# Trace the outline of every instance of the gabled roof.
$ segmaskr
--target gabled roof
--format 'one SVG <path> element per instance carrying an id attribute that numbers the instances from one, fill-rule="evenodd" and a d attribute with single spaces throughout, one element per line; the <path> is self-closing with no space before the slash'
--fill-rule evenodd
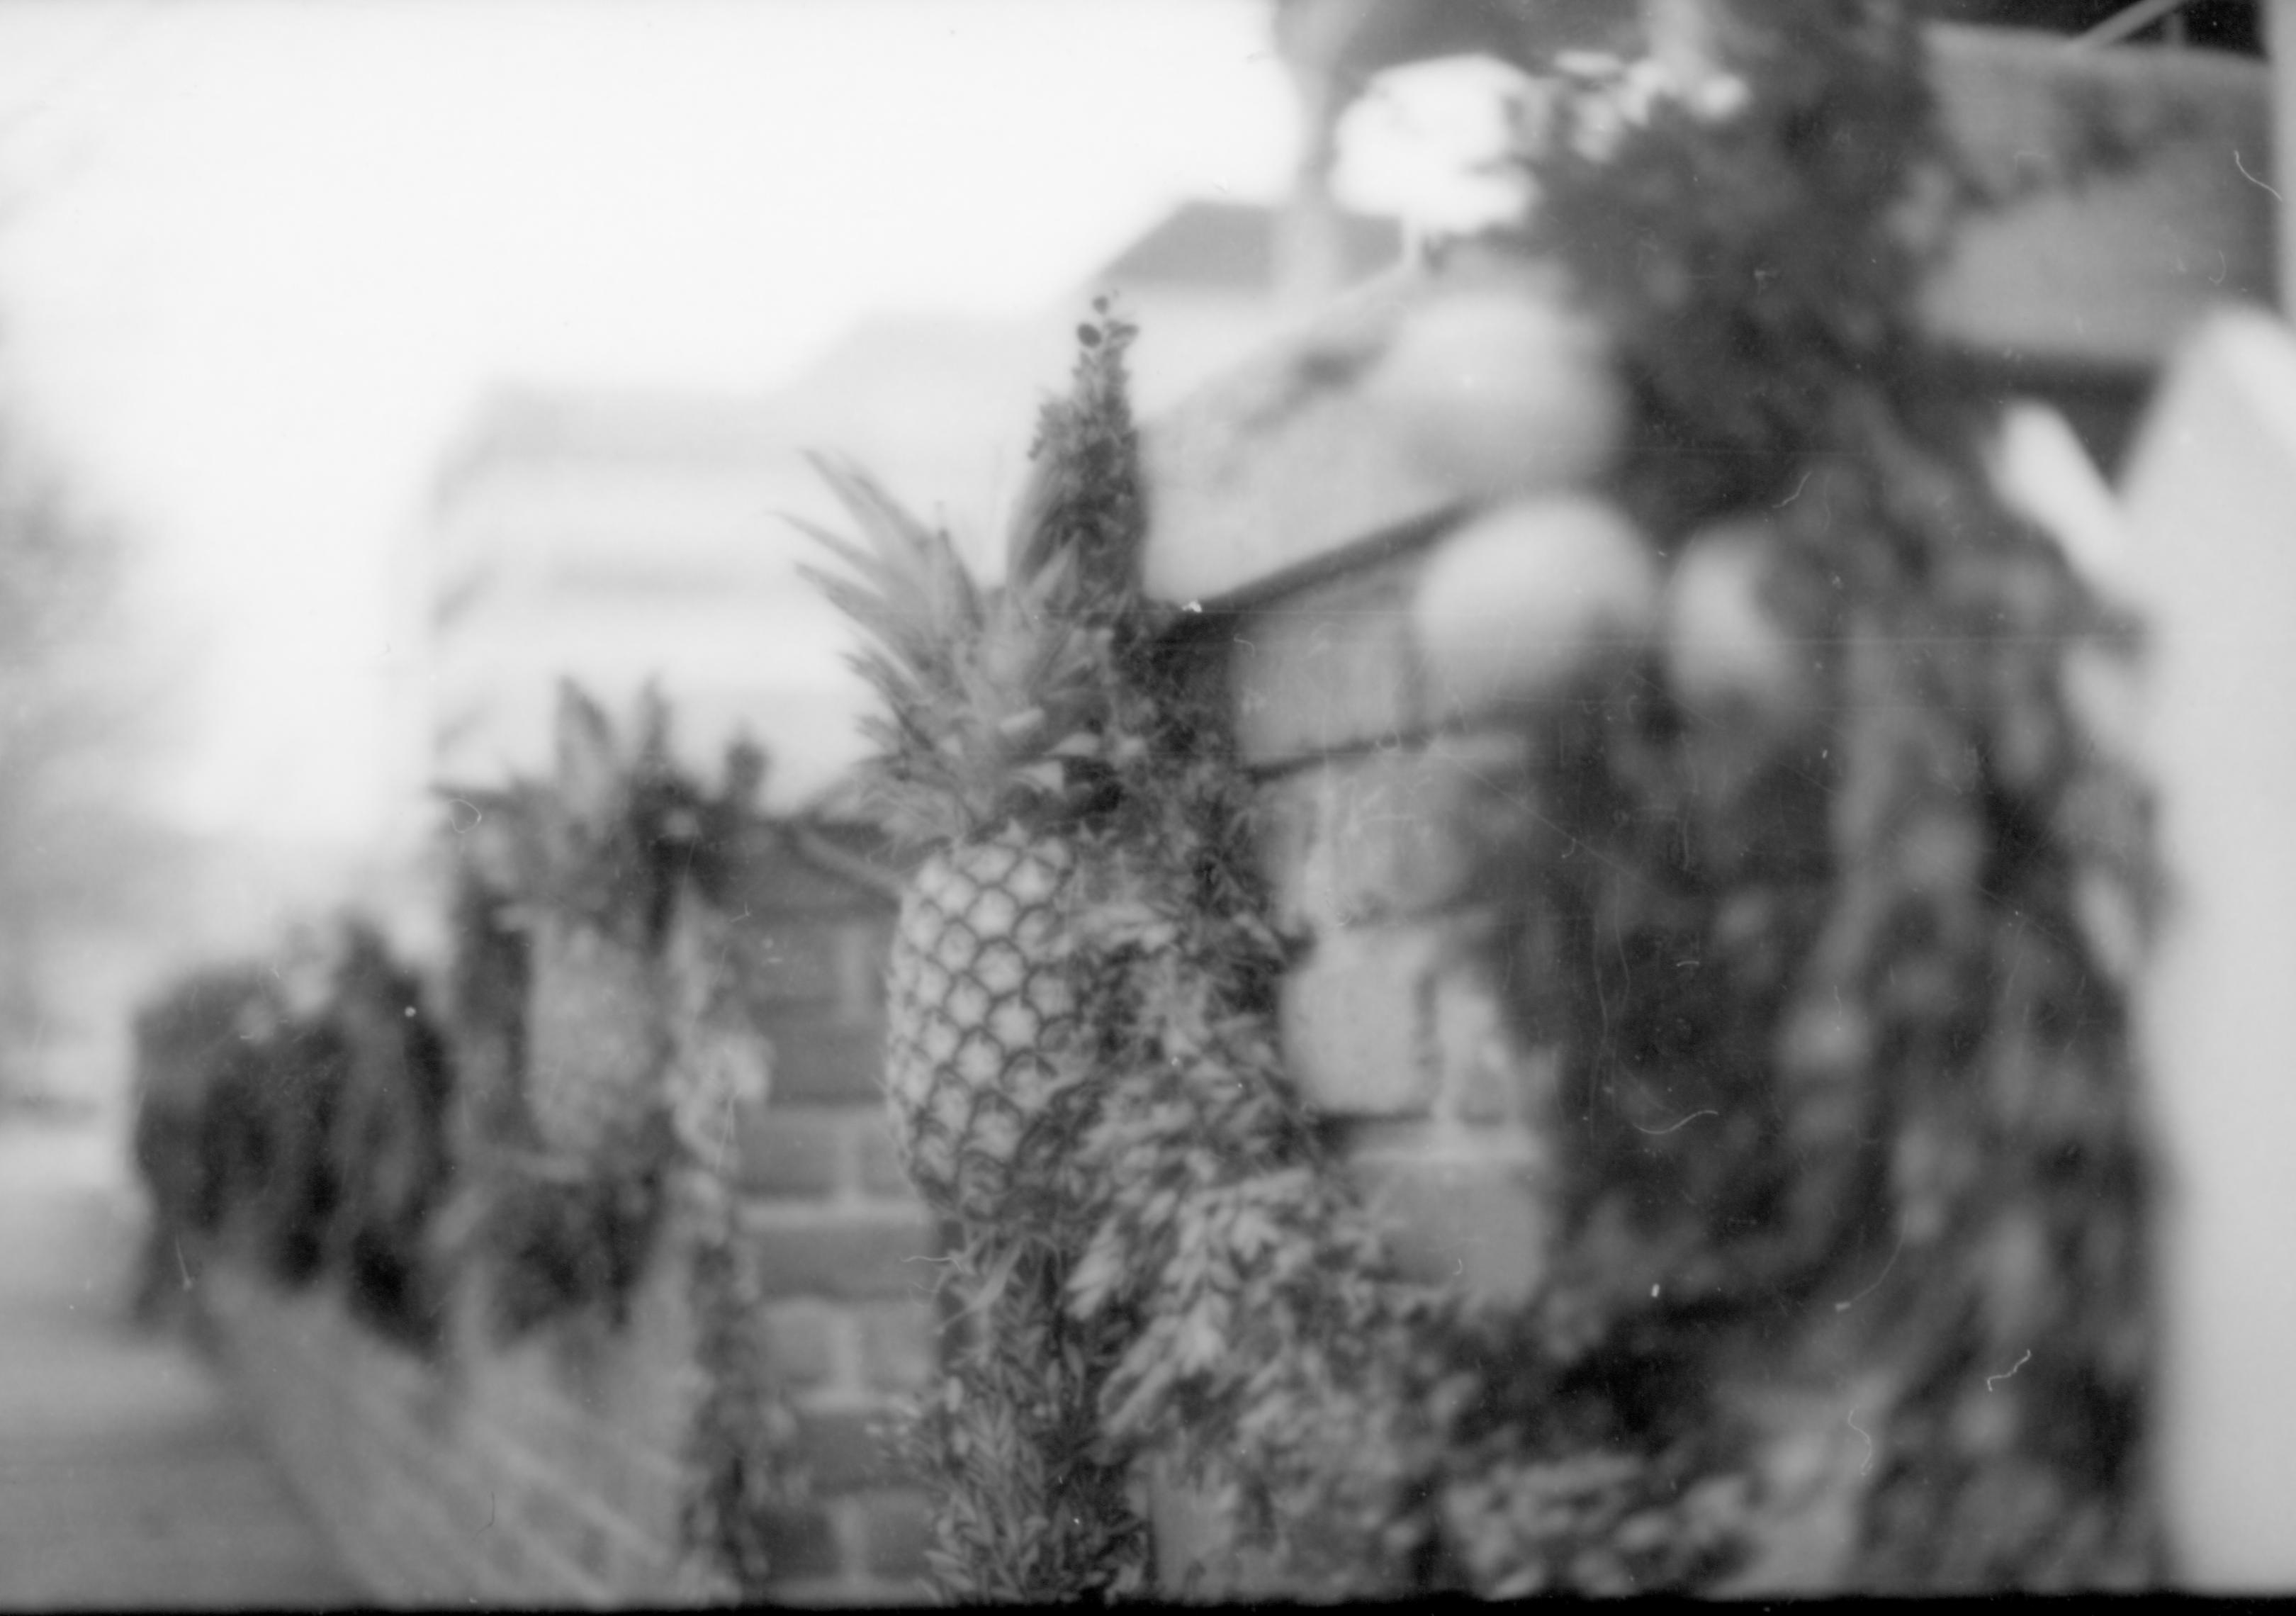
<path id="1" fill-rule="evenodd" d="M 1275 234 L 1281 210 L 1263 204 L 1199 200 L 1185 202 L 1128 246 L 1094 276 L 1091 283 L 1267 293 L 1275 290 Z M 1404 253 L 1401 223 L 1390 217 L 1342 210 L 1338 219 L 1343 277 L 1351 283 L 1395 265 Z"/>

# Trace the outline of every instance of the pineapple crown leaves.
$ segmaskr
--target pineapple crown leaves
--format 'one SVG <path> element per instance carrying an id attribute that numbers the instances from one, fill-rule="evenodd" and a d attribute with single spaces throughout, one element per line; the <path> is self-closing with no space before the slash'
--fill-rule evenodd
<path id="1" fill-rule="evenodd" d="M 945 840 L 986 825 L 1016 808 L 1014 795 L 1062 785 L 1047 750 L 1063 737 L 1046 734 L 1054 721 L 1047 703 L 1075 678 L 1074 631 L 1041 611 L 1038 592 L 1021 586 L 991 593 L 974 581 L 947 534 L 920 522 L 858 468 L 816 456 L 813 463 L 861 532 L 862 542 L 851 542 L 800 517 L 791 520 L 844 565 L 841 572 L 808 566 L 801 572 L 862 630 L 868 642 L 849 660 L 882 701 L 883 710 L 863 718 L 863 732 L 878 751 L 863 783 L 896 833 L 911 841 Z"/>
<path id="2" fill-rule="evenodd" d="M 1122 682 L 1118 661 L 1141 626 L 1134 577 L 1142 513 L 1123 356 L 1134 332 L 1101 300 L 1098 322 L 1084 325 L 1071 395 L 1046 404 L 1034 452 L 1039 466 L 1016 519 L 1012 569 L 1003 588 L 985 590 L 968 571 L 947 535 L 916 520 L 858 468 L 817 456 L 812 461 L 860 532 L 857 543 L 793 517 L 843 568 L 801 570 L 869 638 L 851 663 L 882 700 L 885 710 L 864 719 L 864 732 L 879 751 L 865 783 L 897 833 L 916 841 L 953 838 L 1013 816 L 1037 822 L 1084 813 L 1107 791 L 1115 745 L 1107 739 Z"/>

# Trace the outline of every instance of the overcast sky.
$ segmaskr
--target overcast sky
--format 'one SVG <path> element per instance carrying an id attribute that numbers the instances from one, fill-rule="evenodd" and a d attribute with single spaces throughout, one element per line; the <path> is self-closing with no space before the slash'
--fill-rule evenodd
<path id="1" fill-rule="evenodd" d="M 192 821 L 262 831 L 364 830 L 379 793 L 368 730 L 405 659 L 373 608 L 440 445 L 498 379 L 751 389 L 771 386 L 864 312 L 886 308 L 1018 313 L 1037 308 L 1181 196 L 1273 197 L 1290 161 L 1292 110 L 1259 5 L 1246 0 L 773 0 L 747 4 L 492 0 L 16 0 L 0 14 L 0 374 L 37 430 L 144 544 L 146 641 L 182 660 L 186 723 L 170 801 Z"/>

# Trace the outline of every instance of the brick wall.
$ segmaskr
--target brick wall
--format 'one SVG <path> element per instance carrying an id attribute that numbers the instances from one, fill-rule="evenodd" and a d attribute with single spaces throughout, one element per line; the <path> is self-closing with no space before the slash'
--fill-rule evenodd
<path id="1" fill-rule="evenodd" d="M 1480 468 L 1414 447 L 1443 429 L 1376 358 L 1410 349 L 1415 327 L 1453 316 L 1452 288 L 1435 277 L 1410 277 L 1371 288 L 1151 426 L 1147 442 L 1152 519 L 1147 574 L 1159 593 L 1200 602 L 1193 619 L 1202 674 L 1225 688 L 1241 758 L 1259 780 L 1261 853 L 1280 928 L 1304 945 L 1282 988 L 1282 1032 L 1292 1076 L 1344 1144 L 1346 1161 L 1394 1231 L 1398 1256 L 1417 1276 L 1460 1278 L 1495 1299 L 1526 1296 L 1541 1274 L 1547 1218 L 1543 1184 L 1554 1055 L 1527 1042 L 1502 997 L 1538 964 L 1519 957 L 1525 884 L 1561 852 L 1548 761 L 1559 735 L 1505 702 L 1464 706 L 1446 696 L 1413 618 L 1426 570 L 1450 535 L 1481 510 L 1561 493 L 1605 470 L 1597 435 L 1525 437 L 1543 448 L 1494 485 Z M 1533 364 L 1560 394 L 1528 406 L 1583 416 L 1610 409 L 1592 338 L 1537 280 L 1476 267 L 1457 278 L 1508 365 Z M 1236 513 L 1281 512 L 1246 544 L 1235 532 Z M 1468 375 L 1455 414 L 1491 407 Z M 1316 470 L 1337 459 L 1351 469 L 1338 481 Z"/>
<path id="2" fill-rule="evenodd" d="M 447 1368 L 424 1361 L 358 1327 L 326 1290 L 285 1294 L 234 1263 L 212 1263 L 201 1278 L 201 1317 L 265 1442 L 364 1589 L 381 1604 L 687 1602 L 707 1587 L 682 1560 L 676 1538 L 683 1398 L 678 1356 L 663 1338 L 683 1328 L 676 1288 L 652 1284 L 636 1312 L 644 1332 L 619 1341 L 535 1341 L 518 1352 L 490 1352 Z"/>
<path id="3" fill-rule="evenodd" d="M 1265 600 L 1230 631 L 1227 657 L 1243 759 L 1262 776 L 1263 850 L 1281 926 L 1308 944 L 1283 986 L 1282 1029 L 1291 1070 L 1322 1114 L 1340 1125 L 1364 1189 L 1396 1230 L 1398 1256 L 1419 1277 L 1463 1276 L 1480 1292 L 1518 1300 L 1536 1283 L 1543 1243 L 1541 1054 L 1520 1047 L 1499 1002 L 1508 906 L 1543 846 L 1532 738 L 1520 725 L 1438 728 L 1421 703 L 1417 654 L 1408 640 L 1408 592 L 1427 557 L 1417 551 Z"/>
<path id="4" fill-rule="evenodd" d="M 890 944 L 892 900 L 831 865 L 857 855 L 812 834 L 804 849 L 791 844 L 745 861 L 729 912 L 749 915 L 756 945 L 745 986 L 754 1014 L 775 1045 L 772 1103 L 742 1117 L 737 1137 L 742 1228 L 756 1255 L 769 1356 L 796 1413 L 814 1502 L 775 1528 L 787 1546 L 790 1583 L 776 1596 L 845 1603 L 873 1597 L 915 1598 L 925 1538 L 925 1506 L 888 1460 L 877 1428 L 897 1399 L 922 1382 L 934 1363 L 937 1325 L 933 1305 L 935 1231 L 894 1157 L 881 1089 L 884 961 Z"/>
<path id="5" fill-rule="evenodd" d="M 1464 707 L 1440 695 L 1413 623 L 1412 600 L 1446 543 L 1479 513 L 1478 502 L 1456 496 L 1388 529 L 1354 535 L 1341 565 L 1299 570 L 1201 617 L 1201 667 L 1227 690 L 1242 759 L 1259 780 L 1259 851 L 1280 928 L 1302 946 L 1280 989 L 1285 1062 L 1408 1276 L 1503 1306 L 1532 1299 L 1557 1253 L 1561 1089 L 1568 1055 L 1552 997 L 1578 974 L 1564 957 L 1574 824 L 1584 806 L 1558 799 L 1573 742 L 1568 709 L 1601 695 L 1582 688 L 1546 719 L 1503 701 Z M 1751 1409 L 1781 1503 L 1764 1528 L 1757 1559 L 1727 1590 L 1741 1595 L 1833 1590 L 1855 1537 L 1857 1481 L 1867 1453 L 1853 1433 L 1864 1385 L 1813 1370 L 1827 1353 L 1822 1324 L 1790 1354 L 1732 1368 L 1726 1396 Z M 1226 1575 L 1194 1547 L 1210 1540 L 1202 1500 L 1166 1485 L 1158 1500 L 1160 1578 Z M 1768 827 L 1787 845 L 1809 832 L 1805 803 Z M 1275 1586 L 1248 1566 L 1226 1595 L 1254 1597 Z M 1654 1133 L 1697 1114 L 1694 1100 L 1651 1122 Z"/>
<path id="6" fill-rule="evenodd" d="M 483 1266 L 459 1274 L 449 1305 L 447 1348 L 432 1362 L 382 1341 L 351 1321 L 332 1281 L 291 1295 L 223 1252 L 213 1253 L 201 1279 L 201 1314 L 208 1337 L 267 1445 L 366 1590 L 384 1604 L 696 1603 L 724 1589 L 679 1544 L 684 1447 L 699 1385 L 688 1292 L 693 1202 L 678 1194 L 623 1327 L 578 1317 L 505 1349 L 488 1335 Z M 886 1456 L 879 1429 L 898 1399 L 928 1374 L 935 1348 L 931 1226 L 892 1158 L 878 1086 L 882 961 L 893 905 L 853 851 L 824 838 L 756 826 L 742 846 L 732 898 L 700 929 L 683 914 L 668 973 L 701 968 L 692 937 L 713 939 L 737 998 L 772 1046 L 770 1099 L 729 1118 L 726 1170 L 737 1192 L 735 1226 L 754 1256 L 769 1367 L 793 1415 L 805 1503 L 766 1522 L 777 1601 L 840 1604 L 914 1600 L 919 1594 L 926 1509 Z"/>

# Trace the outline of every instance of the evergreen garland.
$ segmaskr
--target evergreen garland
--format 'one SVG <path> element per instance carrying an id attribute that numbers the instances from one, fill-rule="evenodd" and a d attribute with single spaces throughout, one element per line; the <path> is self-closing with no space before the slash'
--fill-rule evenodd
<path id="1" fill-rule="evenodd" d="M 809 1498 L 810 1480 L 799 1458 L 797 1426 L 767 1351 L 755 1244 L 743 1237 L 732 1152 L 734 1113 L 767 1099 L 769 1058 L 740 993 L 738 950 L 722 901 L 694 907 L 682 932 L 685 947 L 671 956 L 671 1050 L 664 1087 L 676 1152 L 672 1185 L 690 1243 L 686 1288 L 701 1390 L 686 1426 L 679 1536 L 735 1599 L 749 1603 L 767 1597 L 778 1570 L 772 1549 L 777 1522 Z M 721 804 L 748 804 L 762 780 L 763 755 L 736 749 Z"/>
<path id="2" fill-rule="evenodd" d="M 693 1217 L 693 1235 L 688 1293 L 695 1327 L 695 1360 L 702 1388 L 687 1423 L 684 1458 L 687 1480 L 680 1509 L 680 1540 L 701 1555 L 735 1600 L 750 1604 L 767 1597 L 778 1568 L 772 1552 L 773 1523 L 810 1497 L 810 1480 L 798 1458 L 796 1422 L 768 1359 L 758 1320 L 762 1297 L 750 1243 L 740 1238 L 734 1193 L 723 1173 L 691 1161 L 681 1180 Z"/>
<path id="3" fill-rule="evenodd" d="M 1775 603 L 1797 641 L 1830 648 L 1837 735 L 1817 767 L 1832 803 L 1822 903 L 1761 871 L 1681 870 L 1629 842 L 1589 900 L 1615 958 L 1663 958 L 1674 935 L 1732 948 L 1786 968 L 1726 1006 L 1669 1005 L 1662 972 L 1598 969 L 1597 991 L 1656 1017 L 1678 1010 L 1718 1047 L 1743 1050 L 1726 1112 L 1752 1120 L 1726 1147 L 1599 1136 L 1579 1141 L 1581 1230 L 1636 1224 L 1644 1250 L 1681 1251 L 1665 1287 L 1678 1307 L 1748 1320 L 1765 1308 L 1857 1292 L 1847 1350 L 1887 1379 L 1853 1583 L 1867 1588 L 1995 1587 L 2142 1580 L 2158 1567 L 2141 1434 L 2150 1308 L 2143 1250 L 2150 1177 L 2136 1126 L 2126 1001 L 2082 917 L 2085 889 L 2141 918 L 2152 890 L 2143 792 L 2078 733 L 2059 681 L 2066 647 L 2123 636 L 2045 536 L 2004 509 L 1980 467 L 1983 410 L 1949 382 L 1915 331 L 1914 296 L 1963 182 L 1926 94 L 1912 16 L 1877 0 L 1823 9 L 1740 0 L 1706 7 L 1712 84 L 1741 86 L 1724 117 L 1700 111 L 1698 92 L 1660 97 L 1604 147 L 1584 134 L 1615 92 L 1588 84 L 1564 96 L 1529 163 L 1541 196 L 1525 244 L 1570 265 L 1619 341 L 1645 429 L 1620 482 L 1661 542 L 1732 508 L 1772 508 L 1785 549 Z M 1733 805 L 1685 799 L 1666 756 L 1678 717 L 1623 714 L 1610 788 L 1643 824 L 1676 803 L 1709 826 Z M 1634 1313 L 1643 1276 L 1584 1237 L 1565 1281 Z M 1652 1169 L 1705 1209 L 1656 1228 L 1624 1203 Z"/>

